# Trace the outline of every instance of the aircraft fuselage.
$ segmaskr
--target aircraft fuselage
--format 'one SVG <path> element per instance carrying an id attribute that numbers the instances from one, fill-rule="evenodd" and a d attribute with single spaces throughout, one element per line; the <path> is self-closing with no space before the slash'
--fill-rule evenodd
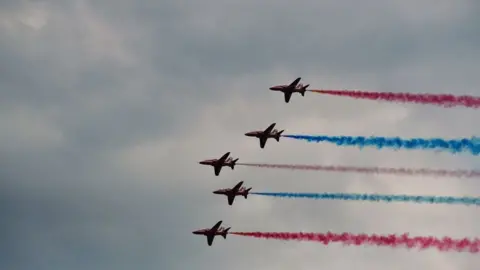
<path id="1" fill-rule="evenodd" d="M 265 134 L 264 131 L 254 131 L 246 133 L 245 132 L 245 136 L 251 137 L 255 137 L 259 138 L 261 137 L 274 138 L 275 136 L 271 133 Z"/>
<path id="2" fill-rule="evenodd" d="M 222 235 L 223 231 L 222 230 L 218 230 L 213 232 L 211 232 L 211 229 L 202 229 L 200 230 L 194 231 L 191 233 L 198 235 Z"/>
<path id="3" fill-rule="evenodd" d="M 219 160 L 215 159 L 212 159 L 208 160 L 200 161 L 199 164 L 206 165 L 216 165 L 216 162 Z"/>
<path id="4" fill-rule="evenodd" d="M 289 92 L 293 92 L 291 93 L 298 92 L 302 92 L 302 90 L 296 87 L 291 87 L 287 85 L 277 85 L 279 86 L 274 86 L 269 88 L 270 90 L 275 91 L 279 91 L 284 93 Z"/>
<path id="5" fill-rule="evenodd" d="M 230 196 L 233 192 L 233 195 L 238 196 L 244 196 L 245 192 L 246 193 L 248 192 L 244 189 L 242 189 L 238 191 L 234 192 L 230 189 L 219 190 L 213 191 L 214 194 Z"/>

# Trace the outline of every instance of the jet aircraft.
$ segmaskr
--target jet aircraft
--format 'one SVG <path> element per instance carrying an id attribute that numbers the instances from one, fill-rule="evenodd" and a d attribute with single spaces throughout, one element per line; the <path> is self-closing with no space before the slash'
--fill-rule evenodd
<path id="1" fill-rule="evenodd" d="M 241 187 L 243 183 L 243 181 L 241 181 L 232 188 L 220 189 L 212 192 L 215 194 L 226 195 L 228 200 L 228 205 L 232 205 L 234 200 L 236 196 L 244 196 L 245 199 L 247 199 L 248 193 L 252 188 L 247 189 L 243 187 Z"/>
<path id="2" fill-rule="evenodd" d="M 221 158 L 217 159 L 212 159 L 201 161 L 198 163 L 204 165 L 209 165 L 214 167 L 214 171 L 216 176 L 218 176 L 223 166 L 226 166 L 231 167 L 232 171 L 238 160 L 238 157 L 237 159 L 227 158 L 230 154 L 230 152 L 225 153 Z"/>
<path id="3" fill-rule="evenodd" d="M 203 235 L 207 237 L 207 243 L 210 247 L 211 246 L 215 237 L 215 236 L 220 235 L 225 239 L 226 239 L 228 232 L 231 228 L 231 227 L 228 228 L 220 227 L 222 221 L 218 221 L 212 228 L 208 229 L 208 228 L 195 231 L 192 232 L 193 234 L 198 235 Z"/>
<path id="4" fill-rule="evenodd" d="M 277 142 L 279 142 L 281 134 L 285 131 L 283 130 L 279 131 L 275 129 L 273 129 L 276 124 L 277 123 L 273 123 L 266 129 L 262 131 L 253 131 L 246 133 L 245 132 L 245 136 L 258 138 L 260 142 L 260 146 L 263 150 L 268 139 L 269 138 L 273 138 L 277 140 Z"/>
<path id="5" fill-rule="evenodd" d="M 293 93 L 297 92 L 304 96 L 305 93 L 309 84 L 303 86 L 303 84 L 298 84 L 301 79 L 301 77 L 296 78 L 291 84 L 287 85 L 278 85 L 270 87 L 269 89 L 273 91 L 279 91 L 284 93 L 285 102 L 288 104 Z"/>

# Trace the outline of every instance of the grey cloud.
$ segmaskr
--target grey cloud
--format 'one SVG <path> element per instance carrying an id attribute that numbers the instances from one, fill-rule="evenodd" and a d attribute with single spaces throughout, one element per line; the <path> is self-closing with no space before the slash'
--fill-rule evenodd
<path id="1" fill-rule="evenodd" d="M 245 131 L 262 127 L 274 121 L 291 132 L 312 132 L 417 136 L 476 134 L 475 111 L 357 101 L 317 95 L 295 96 L 290 104 L 284 104 L 280 94 L 268 92 L 267 86 L 302 76 L 314 86 L 378 88 L 376 90 L 440 92 L 465 92 L 478 95 L 476 69 L 478 63 L 477 16 L 478 5 L 465 1 L 446 9 L 440 6 L 400 1 L 394 4 L 378 1 L 344 4 L 333 2 L 231 2 L 77 1 L 68 4 L 45 0 L 48 22 L 40 31 L 18 26 L 12 30 L 1 28 L 0 98 L 4 115 L 11 115 L 18 107 L 27 107 L 54 124 L 64 135 L 62 143 L 42 148 L 12 147 L 15 137 L 0 138 L 0 197 L 5 237 L 0 246 L 0 262 L 5 269 L 187 269 L 243 269 L 247 267 L 269 269 L 328 267 L 335 269 L 383 267 L 449 269 L 475 269 L 471 255 L 440 254 L 426 251 L 417 253 L 378 248 L 351 248 L 247 239 L 231 236 L 226 241 L 218 238 L 210 249 L 205 246 L 205 239 L 190 234 L 193 229 L 210 226 L 219 218 L 236 230 L 343 231 L 435 233 L 460 236 L 478 234 L 469 208 L 363 204 L 298 200 L 279 200 L 252 196 L 247 200 L 239 199 L 232 208 L 210 191 L 244 180 L 256 190 L 432 193 L 436 191 L 466 193 L 476 189 L 476 183 L 433 179 L 413 179 L 280 171 L 237 167 L 233 172 L 228 168 L 215 178 L 211 169 L 199 166 L 198 159 L 231 151 L 243 161 L 309 163 L 331 163 L 377 165 L 479 167 L 476 158 L 415 151 L 403 152 L 345 149 L 293 141 L 269 142 L 265 150 L 259 151 L 257 142 L 244 137 Z M 26 4 L 9 6 L 2 14 L 33 6 Z M 456 213 L 455 221 L 448 220 L 450 210 Z"/>
<path id="2" fill-rule="evenodd" d="M 403 64 L 407 61 L 420 57 L 428 51 L 455 46 L 459 41 L 451 38 L 453 34 L 457 37 L 463 28 L 457 24 L 449 26 L 449 21 L 437 24 L 413 25 L 401 13 L 389 8 L 388 4 L 371 3 L 370 7 L 362 3 L 340 5 L 300 2 L 293 8 L 287 8 L 285 4 L 273 4 L 267 8 L 268 12 L 252 3 L 246 3 L 229 7 L 225 5 L 198 11 L 195 6 L 187 16 L 181 18 L 180 26 L 172 25 L 173 29 L 177 30 L 178 39 L 166 39 L 161 42 L 182 56 L 187 72 L 195 77 L 195 70 L 207 68 L 224 75 L 237 76 L 242 73 L 251 73 L 276 66 L 290 67 L 300 72 L 319 65 L 332 69 L 352 72 L 377 70 L 381 66 L 384 71 Z M 221 65 L 217 59 L 221 59 L 230 65 Z M 181 40 L 181 45 L 168 43 Z M 374 9 L 380 10 L 373 15 L 369 13 Z M 191 66 L 198 67 L 189 72 Z M 183 25 L 189 24 L 190 30 Z M 428 27 L 427 33 L 422 27 Z M 471 31 L 477 28 L 469 27 Z M 189 35 L 192 30 L 197 31 Z"/>

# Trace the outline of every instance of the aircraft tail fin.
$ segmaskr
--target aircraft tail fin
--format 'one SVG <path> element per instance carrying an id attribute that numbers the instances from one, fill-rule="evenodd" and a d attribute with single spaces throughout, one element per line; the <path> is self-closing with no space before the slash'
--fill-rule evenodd
<path id="1" fill-rule="evenodd" d="M 230 166 L 233 171 L 235 164 L 236 166 L 236 162 L 240 159 L 238 158 L 234 160 L 233 160 L 230 165 Z"/>
<path id="2" fill-rule="evenodd" d="M 228 232 L 231 228 L 231 227 L 227 228 L 222 232 L 222 236 L 225 240 L 226 239 Z"/>
<path id="3" fill-rule="evenodd" d="M 300 92 L 302 96 L 304 96 L 307 89 L 306 88 L 310 85 L 308 84 L 306 85 L 301 87 Z"/>
<path id="4" fill-rule="evenodd" d="M 247 189 L 246 189 L 244 194 L 243 195 L 246 200 L 248 196 L 248 192 L 253 188 L 249 188 Z"/>
<path id="5" fill-rule="evenodd" d="M 276 138 L 277 142 L 279 142 L 281 134 L 286 130 L 283 130 L 279 131 L 275 136 L 275 140 Z"/>

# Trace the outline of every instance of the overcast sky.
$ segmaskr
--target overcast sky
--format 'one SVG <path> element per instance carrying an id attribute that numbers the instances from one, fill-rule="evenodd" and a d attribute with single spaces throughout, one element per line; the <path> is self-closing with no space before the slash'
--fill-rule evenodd
<path id="1" fill-rule="evenodd" d="M 478 210 L 473 207 L 278 199 L 263 197 L 237 198 L 233 206 L 228 206 L 225 197 L 212 194 L 214 189 L 231 187 L 242 180 L 256 191 L 356 192 L 431 195 L 480 195 L 477 179 L 377 176 L 260 169 L 247 167 L 225 168 L 216 178 L 211 167 L 198 165 L 199 160 L 218 157 L 228 151 L 242 162 L 255 162 L 480 169 L 478 157 L 467 154 L 454 155 L 447 152 L 375 150 L 310 143 L 284 138 L 279 143 L 269 140 L 265 149 L 259 149 L 258 140 L 242 135 L 247 131 L 266 128 L 272 122 L 288 133 L 452 138 L 479 135 L 478 112 L 471 109 L 374 102 L 307 93 L 304 98 L 297 94 L 285 105 L 282 94 L 267 90 L 272 85 L 289 83 L 298 76 L 313 88 L 442 93 L 480 95 L 480 22 L 478 1 L 424 0 L 232 1 L 228 0 L 182 1 L 139 0 L 51 1 L 1 0 L 0 5 L 0 224 L 0 268 L 5 270 L 156 269 L 270 269 L 395 269 L 478 270 L 478 254 L 349 246 L 253 239 L 231 235 L 226 239 L 216 238 L 213 247 L 207 247 L 205 237 L 192 235 L 193 230 L 210 227 L 220 219 L 234 231 L 290 231 L 376 233 L 470 237 L 480 234 Z"/>

